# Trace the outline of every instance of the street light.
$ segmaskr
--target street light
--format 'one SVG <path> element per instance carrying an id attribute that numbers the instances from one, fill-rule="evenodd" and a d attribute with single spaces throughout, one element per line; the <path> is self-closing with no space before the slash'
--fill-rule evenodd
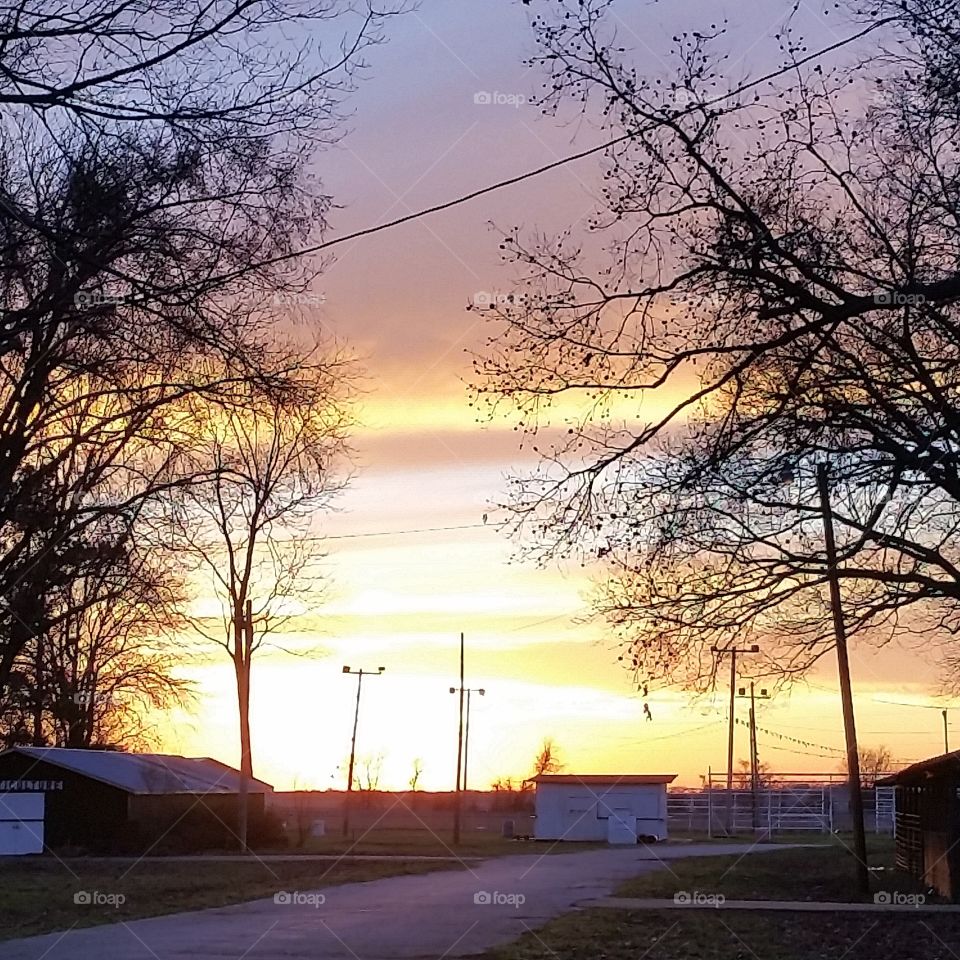
<path id="1" fill-rule="evenodd" d="M 752 812 L 753 826 L 756 831 L 758 825 L 757 814 L 757 795 L 759 787 L 759 764 L 757 744 L 756 716 L 755 703 L 757 696 L 753 680 L 751 681 L 748 695 L 745 687 L 739 687 L 738 696 L 742 698 L 749 698 L 750 702 L 749 720 L 750 740 L 750 760 L 751 782 Z M 765 687 L 759 690 L 759 699 L 770 699 L 770 695 Z"/>
<path id="2" fill-rule="evenodd" d="M 735 647 L 723 648 L 712 646 L 711 651 L 716 657 L 718 662 L 723 655 L 729 654 L 731 659 L 729 714 L 727 776 L 726 788 L 727 792 L 727 834 L 732 832 L 732 800 L 733 778 L 734 732 L 735 716 L 736 661 L 738 654 L 755 654 L 760 652 L 759 644 L 753 644 L 747 648 L 739 648 Z"/>
<path id="3" fill-rule="evenodd" d="M 358 677 L 354 720 L 351 745 L 351 751 L 348 772 L 347 790 L 344 804 L 343 837 L 349 836 L 349 815 L 350 799 L 353 786 L 356 741 L 362 683 L 363 676 L 379 676 L 385 672 L 385 667 L 381 666 L 375 671 L 362 669 L 352 670 L 349 665 L 343 665 L 342 674 L 354 675 Z"/>

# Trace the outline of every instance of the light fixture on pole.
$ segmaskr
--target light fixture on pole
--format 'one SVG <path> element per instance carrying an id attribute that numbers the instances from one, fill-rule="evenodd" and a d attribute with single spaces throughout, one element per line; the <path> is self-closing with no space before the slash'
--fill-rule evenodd
<path id="1" fill-rule="evenodd" d="M 470 710 L 471 696 L 472 693 L 477 693 L 481 696 L 485 696 L 485 688 L 464 688 L 463 692 L 466 698 L 463 746 L 462 785 L 462 789 L 465 793 L 467 789 L 468 759 L 469 753 Z M 451 687 L 449 689 L 450 694 L 455 694 L 459 692 L 459 688 Z"/>
<path id="2" fill-rule="evenodd" d="M 361 669 L 353 670 L 346 664 L 342 669 L 342 673 L 348 675 L 354 675 L 358 676 L 355 709 L 355 713 L 351 743 L 351 749 L 348 772 L 347 790 L 344 802 L 344 812 L 342 833 L 344 837 L 349 835 L 350 800 L 353 787 L 357 732 L 363 676 L 381 676 L 385 671 L 385 667 L 381 666 L 375 671 Z"/>
<path id="3" fill-rule="evenodd" d="M 727 802 L 726 807 L 726 827 L 728 835 L 732 832 L 733 826 L 732 796 L 733 782 L 733 767 L 736 681 L 736 663 L 738 654 L 755 654 L 760 652 L 759 644 L 753 644 L 747 648 L 711 646 L 711 651 L 716 657 L 718 664 L 723 655 L 729 655 L 731 660 L 729 710 L 728 745 L 726 789 Z"/>
<path id="4" fill-rule="evenodd" d="M 754 830 L 758 828 L 757 801 L 760 777 L 757 744 L 756 713 L 756 703 L 757 695 L 761 699 L 771 699 L 766 688 L 761 688 L 759 695 L 755 693 L 755 684 L 751 681 L 748 695 L 746 688 L 742 687 L 738 690 L 738 697 L 750 699 L 749 723 L 750 737 L 750 762 L 752 813 L 752 818 Z"/>

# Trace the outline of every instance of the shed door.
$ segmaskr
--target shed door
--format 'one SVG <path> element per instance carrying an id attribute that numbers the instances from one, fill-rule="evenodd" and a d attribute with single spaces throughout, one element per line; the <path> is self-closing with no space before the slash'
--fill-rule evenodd
<path id="1" fill-rule="evenodd" d="M 44 793 L 0 793 L 0 855 L 21 855 L 39 853 L 43 852 L 44 838 Z"/>

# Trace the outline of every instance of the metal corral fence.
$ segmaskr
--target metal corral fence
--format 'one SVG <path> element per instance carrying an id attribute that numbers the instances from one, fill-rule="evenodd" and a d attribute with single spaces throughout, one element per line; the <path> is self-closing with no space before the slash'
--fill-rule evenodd
<path id="1" fill-rule="evenodd" d="M 769 833 L 817 832 L 822 833 L 850 830 L 852 825 L 848 791 L 844 786 L 825 784 L 817 786 L 786 786 L 761 789 L 754 794 L 751 790 L 710 789 L 696 792 L 668 792 L 668 827 L 671 832 L 706 833 L 710 836 L 761 831 Z M 895 829 L 894 787 L 866 788 L 863 793 L 866 830 L 876 833 L 892 835 Z"/>

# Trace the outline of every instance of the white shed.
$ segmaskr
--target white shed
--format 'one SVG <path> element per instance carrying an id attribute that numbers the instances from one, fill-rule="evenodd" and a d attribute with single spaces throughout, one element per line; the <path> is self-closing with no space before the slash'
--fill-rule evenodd
<path id="1" fill-rule="evenodd" d="M 667 839 L 667 785 L 676 778 L 676 774 L 606 775 L 545 774 L 532 778 L 536 786 L 535 805 L 534 838 L 543 840 L 606 841 L 612 843 L 634 843 L 643 838 Z"/>

